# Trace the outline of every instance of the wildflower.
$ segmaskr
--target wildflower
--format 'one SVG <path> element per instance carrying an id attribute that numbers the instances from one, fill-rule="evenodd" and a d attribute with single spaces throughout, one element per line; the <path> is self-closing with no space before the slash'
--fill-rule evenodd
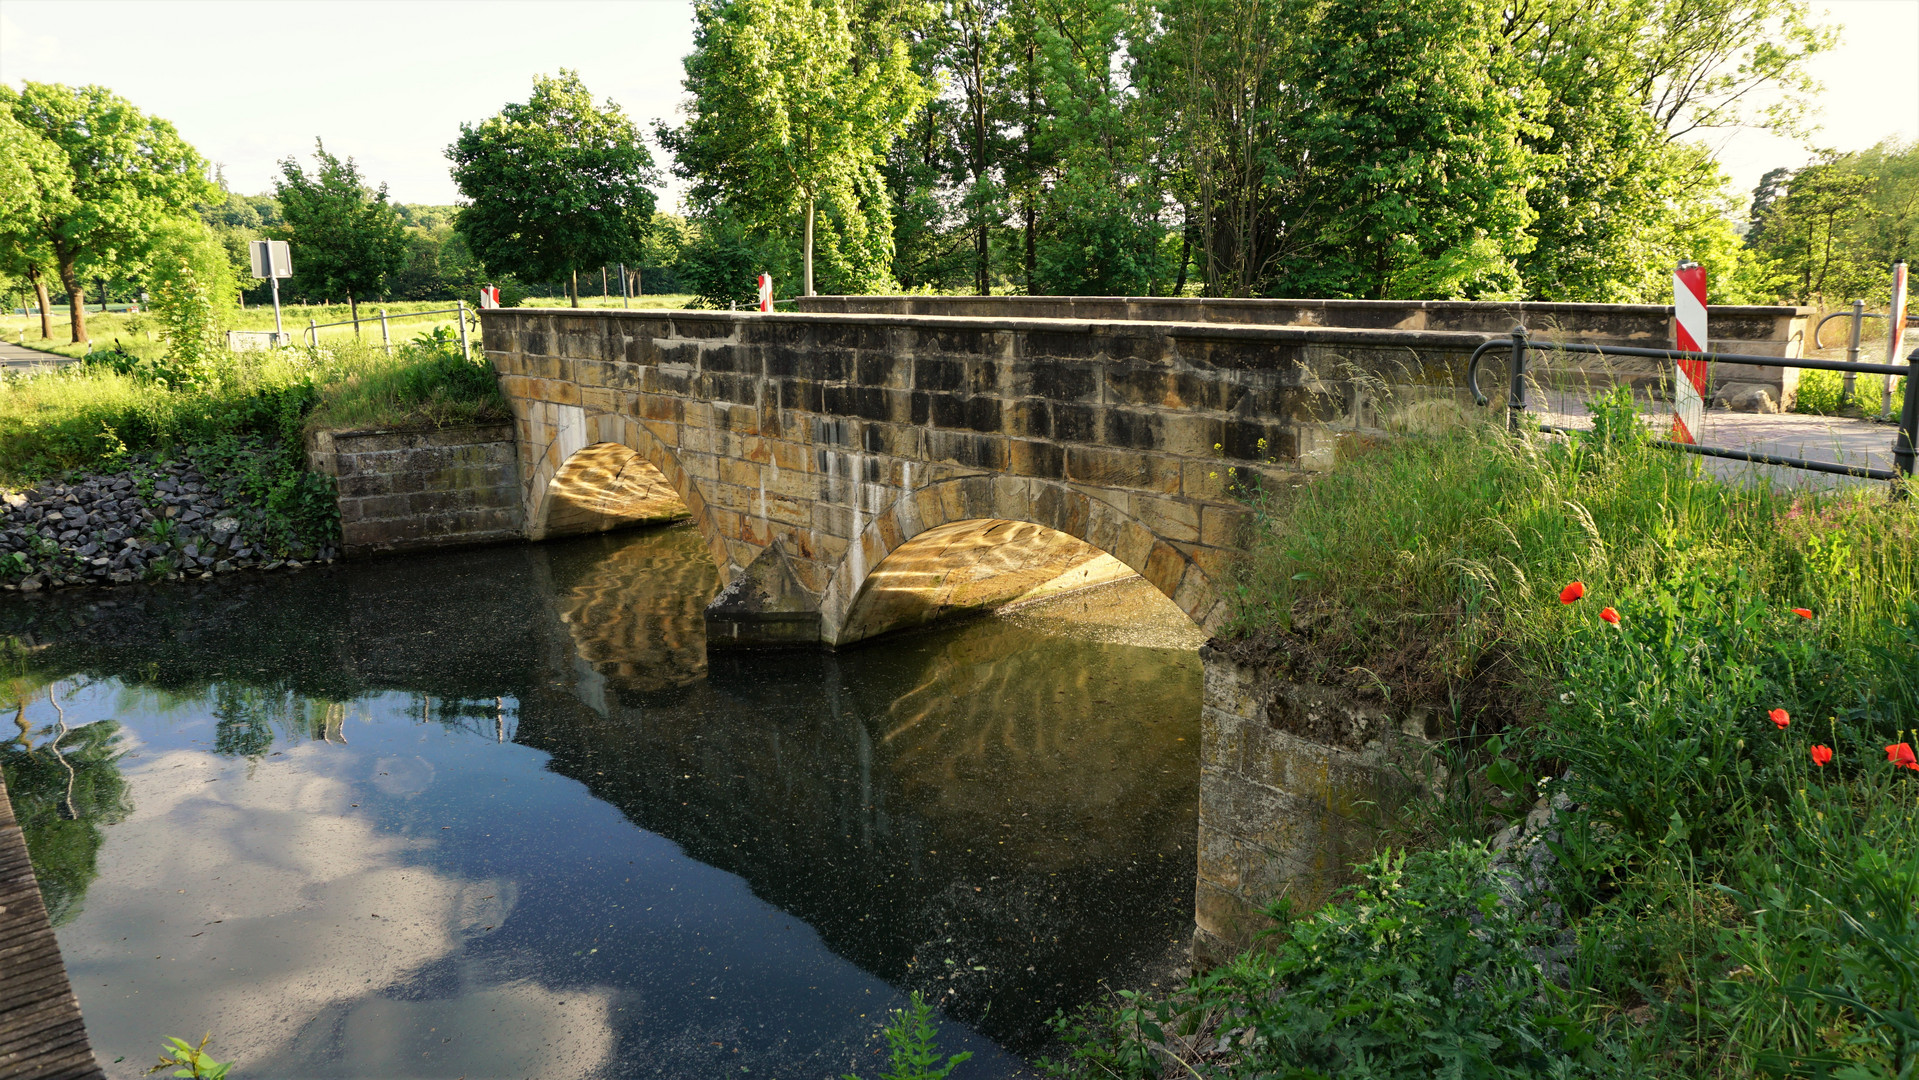
<path id="1" fill-rule="evenodd" d="M 1575 580 L 1564 587 L 1559 595 L 1561 603 L 1568 605 L 1582 599 L 1585 594 L 1585 588 L 1582 582 Z"/>
<path id="2" fill-rule="evenodd" d="M 1600 618 L 1609 624 L 1618 625 L 1620 622 L 1620 617 L 1614 608 L 1610 607 L 1604 607 L 1600 613 Z"/>
<path id="3" fill-rule="evenodd" d="M 1768 717 L 1779 729 L 1783 730 L 1790 724 L 1790 717 L 1788 712 L 1781 708 L 1774 708 L 1768 713 Z"/>
<path id="4" fill-rule="evenodd" d="M 1813 613 L 1810 609 L 1804 608 L 1791 608 L 1792 613 L 1809 620 L 1813 618 Z"/>
<path id="5" fill-rule="evenodd" d="M 1823 745 L 1813 745 L 1808 749 L 1815 766 L 1823 767 L 1830 762 L 1833 756 L 1833 752 L 1830 747 Z"/>
<path id="6" fill-rule="evenodd" d="M 1909 769 L 1919 770 L 1919 758 L 1915 758 L 1915 754 L 1911 744 L 1903 742 L 1896 744 L 1885 746 L 1888 762 Z"/>

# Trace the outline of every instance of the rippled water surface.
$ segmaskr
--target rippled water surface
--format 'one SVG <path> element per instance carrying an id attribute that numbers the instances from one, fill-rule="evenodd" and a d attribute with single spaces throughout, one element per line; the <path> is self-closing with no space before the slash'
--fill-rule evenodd
<path id="1" fill-rule="evenodd" d="M 705 660 L 699 613 L 718 582 L 696 533 L 674 529 L 157 588 L 7 599 L 0 607 L 18 716 L 0 751 L 94 1044 L 115 1077 L 140 1075 L 164 1035 L 214 1033 L 213 1048 L 244 1077 L 821 1077 L 880 1071 L 879 1020 L 916 988 L 942 1004 L 944 1049 L 975 1051 L 957 1077 L 1013 1076 L 1043 1043 L 1046 1016 L 1154 976 L 1190 932 L 1200 671 L 1191 648 L 1143 647 L 1112 628 L 1073 633 L 1075 601 L 841 651 Z"/>

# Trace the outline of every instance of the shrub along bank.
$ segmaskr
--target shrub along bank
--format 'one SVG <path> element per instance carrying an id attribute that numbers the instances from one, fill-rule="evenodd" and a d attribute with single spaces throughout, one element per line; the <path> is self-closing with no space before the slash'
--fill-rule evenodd
<path id="1" fill-rule="evenodd" d="M 504 417 L 506 408 L 489 365 L 464 358 L 451 331 L 442 327 L 389 354 L 378 347 L 348 341 L 312 349 L 246 353 L 211 352 L 186 365 L 170 355 L 143 357 L 115 351 L 96 351 L 82 364 L 8 379 L 0 391 L 0 484 L 13 493 L 0 527 L 0 581 L 27 587 L 127 581 L 330 557 L 338 539 L 337 512 L 329 479 L 305 471 L 304 434 L 317 428 L 434 426 Z"/>
<path id="2" fill-rule="evenodd" d="M 1646 448 L 1623 400 L 1600 412 L 1600 436 L 1569 441 L 1474 430 L 1377 447 L 1320 480 L 1261 502 L 1262 530 L 1241 576 L 1230 649 L 1299 677 L 1453 705 L 1455 722 L 1428 797 L 1389 823 L 1383 840 L 1402 849 L 1361 868 L 1362 883 L 1318 912 L 1275 911 L 1279 928 L 1263 947 L 1199 977 L 1166 1000 L 1129 999 L 1088 1022 L 1061 1022 L 1070 1050 L 1060 1075 L 1321 1077 L 1830 1076 L 1852 1079 L 1919 1076 L 1919 773 L 1910 755 L 1919 718 L 1919 510 L 1877 488 L 1808 496 L 1713 479 L 1694 460 Z M 1541 878 L 1528 886 L 1484 840 L 1542 804 L 1558 810 L 1540 834 Z"/>

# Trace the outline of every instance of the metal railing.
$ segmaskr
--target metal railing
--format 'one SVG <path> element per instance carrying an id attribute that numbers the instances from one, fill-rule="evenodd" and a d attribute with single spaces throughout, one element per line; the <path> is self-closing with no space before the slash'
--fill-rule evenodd
<path id="1" fill-rule="evenodd" d="M 1496 349 L 1509 349 L 1508 427 L 1517 432 L 1526 409 L 1527 357 L 1536 351 L 1677 361 L 1683 360 L 1754 367 L 1791 367 L 1856 374 L 1872 374 L 1906 377 L 1904 402 L 1892 448 L 1893 470 L 1768 454 L 1668 440 L 1651 440 L 1653 445 L 1690 454 L 1884 481 L 1910 480 L 1915 468 L 1915 446 L 1919 446 L 1919 349 L 1913 350 L 1906 365 L 1880 364 L 1726 353 L 1593 345 L 1584 343 L 1534 345 L 1525 327 L 1515 327 L 1509 340 L 1490 339 L 1475 349 L 1468 364 L 1467 383 L 1477 405 L 1484 407 L 1490 401 L 1478 386 L 1478 369 L 1483 356 Z M 1542 424 L 1541 430 L 1571 434 L 1582 429 Z"/>
<path id="2" fill-rule="evenodd" d="M 382 346 L 390 355 L 393 349 L 389 325 L 389 320 L 395 320 L 456 313 L 462 352 L 467 359 L 471 359 L 467 317 L 468 310 L 462 299 L 452 308 L 406 313 L 389 316 L 384 308 L 377 309 L 382 338 Z M 319 325 L 311 317 L 306 331 L 309 347 L 317 347 L 317 329 L 349 325 L 354 326 L 356 337 L 359 333 L 362 321 L 358 317 Z"/>

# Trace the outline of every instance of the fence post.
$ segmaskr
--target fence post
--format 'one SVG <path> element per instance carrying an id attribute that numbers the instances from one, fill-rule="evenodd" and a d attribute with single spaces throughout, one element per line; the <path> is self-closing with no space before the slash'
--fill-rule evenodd
<path id="1" fill-rule="evenodd" d="M 457 301 L 457 317 L 459 328 L 461 344 L 464 358 L 470 361 L 471 357 L 466 319 L 466 311 L 464 300 Z"/>
<path id="2" fill-rule="evenodd" d="M 379 312 L 382 335 L 383 350 L 390 356 L 392 351 L 387 313 L 382 307 Z"/>
<path id="3" fill-rule="evenodd" d="M 315 318 L 309 317 L 309 343 L 311 348 L 317 349 L 317 330 Z"/>
<path id="4" fill-rule="evenodd" d="M 1908 371 L 1905 377 L 1905 396 L 1900 416 L 1899 429 L 1894 442 L 1893 454 L 1896 470 L 1906 478 L 1907 484 L 1894 489 L 1896 493 L 1903 494 L 1906 487 L 1910 485 L 1915 471 L 1915 448 L 1919 446 L 1919 349 L 1915 349 L 1908 357 Z M 1888 406 L 1890 394 L 1886 396 Z"/>
<path id="5" fill-rule="evenodd" d="M 1529 351 L 1529 337 L 1527 329 L 1523 325 L 1514 327 L 1512 334 L 1512 346 L 1510 370 L 1509 407 L 1508 425 L 1510 431 L 1518 432 L 1520 425 L 1520 417 L 1526 409 L 1525 384 L 1527 355 Z"/>
<path id="6" fill-rule="evenodd" d="M 1858 363 L 1858 357 L 1864 304 L 1864 300 L 1854 300 L 1852 307 L 1851 325 L 1847 358 L 1847 363 Z M 1855 394 L 1856 372 L 1849 371 L 1844 373 L 1840 403 L 1842 407 L 1852 402 Z"/>
<path id="7" fill-rule="evenodd" d="M 361 328 L 360 321 L 357 314 L 357 304 L 350 304 L 350 311 L 353 323 L 356 341 L 360 338 L 361 332 Z"/>

